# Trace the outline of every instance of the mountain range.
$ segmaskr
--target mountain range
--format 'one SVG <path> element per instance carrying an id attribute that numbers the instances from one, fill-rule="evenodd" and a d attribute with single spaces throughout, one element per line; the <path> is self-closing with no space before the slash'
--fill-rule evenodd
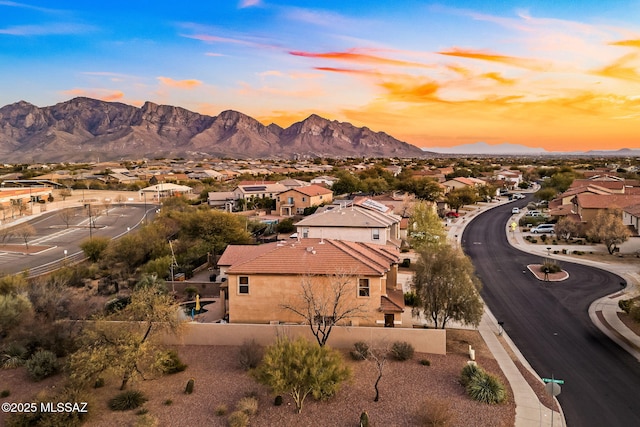
<path id="1" fill-rule="evenodd" d="M 398 140 L 383 132 L 375 132 L 366 127 L 356 127 L 350 123 L 327 120 L 315 114 L 286 128 L 273 124 L 266 126 L 247 115 L 231 110 L 222 112 L 217 116 L 203 115 L 178 107 L 147 102 L 140 108 L 122 103 L 79 97 L 52 106 L 40 108 L 23 100 L 0 108 L 0 157 L 6 162 L 94 161 L 167 157 L 202 158 L 206 157 L 247 158 L 273 158 L 288 159 L 322 157 L 423 157 L 429 154 L 417 147 Z"/>

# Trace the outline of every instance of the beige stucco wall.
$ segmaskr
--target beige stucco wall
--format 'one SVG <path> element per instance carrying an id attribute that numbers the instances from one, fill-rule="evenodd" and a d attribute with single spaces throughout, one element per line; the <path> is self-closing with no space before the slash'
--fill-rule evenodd
<path id="1" fill-rule="evenodd" d="M 163 336 L 163 343 L 171 345 L 225 345 L 236 346 L 254 338 L 261 345 L 270 345 L 275 341 L 276 337 L 284 334 L 292 338 L 303 336 L 310 340 L 315 341 L 308 326 L 286 325 L 256 325 L 234 324 L 210 324 L 188 323 L 179 337 L 168 335 Z M 354 343 L 358 341 L 368 342 L 376 345 L 398 341 L 410 342 L 417 352 L 446 355 L 446 330 L 439 329 L 384 328 L 362 327 L 334 327 L 328 341 L 328 345 L 335 348 L 348 349 L 352 348 Z"/>
<path id="2" fill-rule="evenodd" d="M 303 236 L 303 229 L 309 229 L 308 238 L 322 238 L 358 242 L 378 244 L 386 244 L 389 232 L 389 230 L 380 228 L 379 233 L 380 238 L 377 240 L 373 240 L 373 228 L 341 227 L 311 227 L 299 226 L 297 229 L 298 236 Z"/>
<path id="3" fill-rule="evenodd" d="M 272 321 L 299 323 L 303 321 L 301 317 L 290 311 L 282 308 L 283 303 L 302 307 L 301 295 L 302 291 L 301 280 L 312 280 L 315 285 L 329 287 L 329 278 L 322 276 L 263 275 L 249 275 L 249 294 L 239 294 L 238 289 L 238 277 L 244 275 L 228 274 L 229 294 L 229 322 L 234 323 L 268 323 Z M 350 304 L 365 304 L 370 315 L 366 318 L 356 320 L 353 324 L 366 325 L 376 325 L 376 321 L 384 319 L 383 313 L 379 311 L 381 295 L 386 283 L 386 277 L 365 276 L 369 279 L 370 297 L 358 297 L 355 276 L 350 280 L 350 291 L 351 299 L 344 302 Z"/>
<path id="4" fill-rule="evenodd" d="M 289 196 L 293 198 L 292 215 L 297 213 L 297 209 L 302 209 L 313 206 L 319 206 L 324 203 L 329 205 L 333 200 L 333 194 L 331 193 L 315 196 L 308 196 L 292 189 L 292 190 L 285 191 L 279 194 L 276 199 L 276 211 L 280 212 L 281 206 L 289 204 L 288 200 Z"/>

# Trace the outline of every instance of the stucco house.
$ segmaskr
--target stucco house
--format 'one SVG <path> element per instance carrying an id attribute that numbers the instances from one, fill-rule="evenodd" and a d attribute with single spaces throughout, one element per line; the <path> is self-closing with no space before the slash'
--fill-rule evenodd
<path id="1" fill-rule="evenodd" d="M 326 207 L 318 212 L 303 219 L 296 224 L 297 234 L 303 238 L 327 238 L 374 244 L 391 245 L 398 248 L 401 244 L 400 235 L 400 227 L 401 217 L 390 212 L 383 212 L 356 205 L 345 207 L 336 205 Z"/>
<path id="2" fill-rule="evenodd" d="M 283 308 L 283 304 L 299 304 L 304 280 L 320 292 L 333 289 L 337 280 L 345 284 L 347 291 L 343 303 L 351 305 L 357 305 L 364 309 L 363 315 L 348 322 L 353 326 L 384 326 L 391 327 L 402 324 L 401 315 L 404 309 L 403 295 L 397 284 L 398 251 L 388 246 L 326 239 L 295 239 L 288 241 L 275 242 L 261 245 L 229 245 L 218 261 L 222 280 L 226 279 L 222 288 L 229 323 L 304 323 L 305 319 L 289 310 Z M 331 317 L 331 313 L 322 313 L 323 318 Z"/>
<path id="3" fill-rule="evenodd" d="M 282 216 L 292 216 L 296 214 L 302 214 L 306 208 L 328 204 L 333 201 L 333 192 L 327 188 L 313 184 L 307 186 L 289 189 L 278 194 L 276 198 L 276 211 Z"/>

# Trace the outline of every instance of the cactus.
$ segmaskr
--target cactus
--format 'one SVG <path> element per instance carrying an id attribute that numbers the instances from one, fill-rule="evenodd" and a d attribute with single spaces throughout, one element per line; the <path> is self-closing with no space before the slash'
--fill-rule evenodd
<path id="1" fill-rule="evenodd" d="M 191 394 L 193 393 L 195 380 L 194 378 L 190 378 L 187 383 L 185 390 L 185 394 Z"/>
<path id="2" fill-rule="evenodd" d="M 365 411 L 363 411 L 360 416 L 360 427 L 369 427 L 369 417 L 367 412 Z"/>

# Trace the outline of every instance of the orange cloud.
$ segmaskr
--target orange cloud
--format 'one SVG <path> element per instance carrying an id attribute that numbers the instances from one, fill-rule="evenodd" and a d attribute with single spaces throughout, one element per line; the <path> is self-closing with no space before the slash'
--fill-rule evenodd
<path id="1" fill-rule="evenodd" d="M 623 57 L 616 61 L 612 64 L 595 71 L 592 73 L 594 74 L 606 77 L 630 81 L 640 81 L 640 75 L 638 68 L 637 60 L 640 59 L 639 55 L 635 54 L 631 54 Z"/>
<path id="2" fill-rule="evenodd" d="M 390 101 L 402 101 L 416 103 L 430 101 L 440 101 L 440 99 L 436 97 L 436 94 L 440 88 L 439 84 L 433 81 L 429 81 L 417 84 L 386 81 L 378 85 L 387 91 L 386 95 Z"/>
<path id="3" fill-rule="evenodd" d="M 161 76 L 156 78 L 164 85 L 174 88 L 185 89 L 189 90 L 201 85 L 202 83 L 201 81 L 193 79 L 183 80 L 175 80 L 168 77 L 163 77 Z"/>
<path id="4" fill-rule="evenodd" d="M 335 60 L 370 64 L 385 65 L 409 67 L 432 68 L 426 64 L 415 62 L 391 59 L 373 55 L 358 53 L 354 51 L 317 53 L 297 51 L 290 51 L 290 55 L 313 58 L 331 59 Z"/>
<path id="5" fill-rule="evenodd" d="M 503 77 L 501 73 L 495 72 L 489 72 L 481 75 L 481 77 L 485 77 L 486 78 L 497 82 L 504 85 L 513 85 L 516 81 L 516 80 Z"/>
<path id="6" fill-rule="evenodd" d="M 450 50 L 437 52 L 438 54 L 442 55 L 473 59 L 501 63 L 522 68 L 539 71 L 547 67 L 538 61 L 529 59 L 483 52 L 456 48 Z"/>
<path id="7" fill-rule="evenodd" d="M 105 101 L 113 101 L 122 100 L 124 97 L 124 93 L 120 91 L 115 91 L 107 89 L 99 89 L 101 88 L 89 89 L 76 88 L 68 90 L 61 92 L 65 95 L 77 97 L 87 97 L 99 99 Z"/>
<path id="8" fill-rule="evenodd" d="M 633 47 L 640 48 L 640 39 L 634 39 L 632 40 L 625 40 L 609 43 L 610 45 L 615 46 L 620 46 Z"/>

